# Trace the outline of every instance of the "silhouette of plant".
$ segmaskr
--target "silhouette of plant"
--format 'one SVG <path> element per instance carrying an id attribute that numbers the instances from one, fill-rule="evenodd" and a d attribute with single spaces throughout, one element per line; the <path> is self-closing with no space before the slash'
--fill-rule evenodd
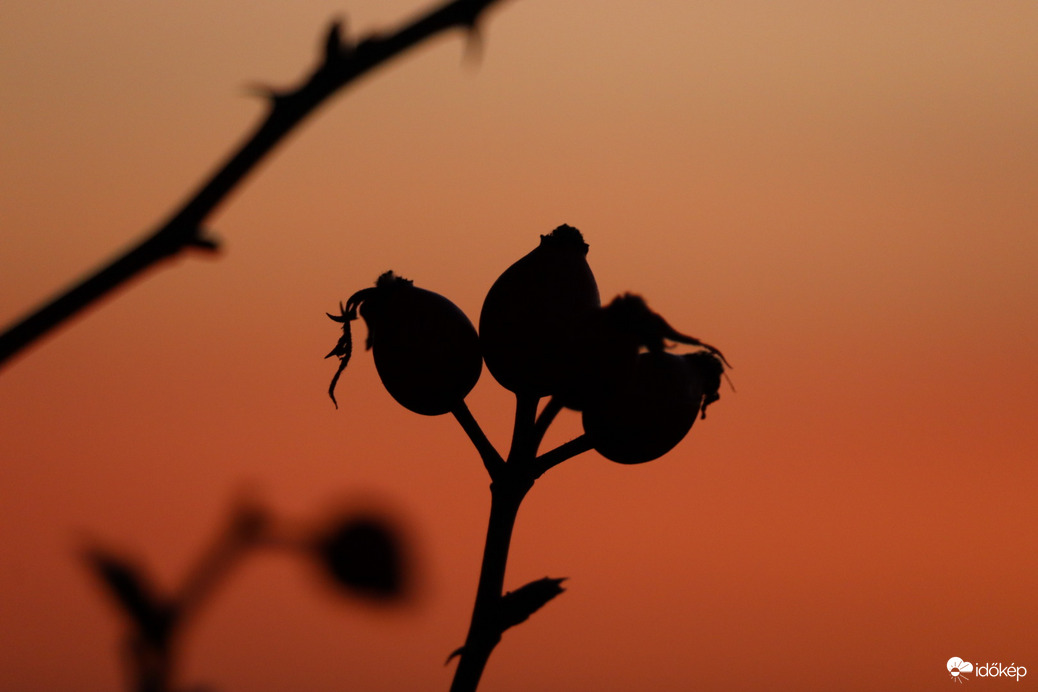
<path id="1" fill-rule="evenodd" d="M 385 603 L 399 602 L 408 594 L 410 563 L 403 534 L 388 517 L 369 512 L 339 512 L 315 527 L 302 530 L 276 521 L 269 512 L 252 502 L 240 502 L 234 509 L 229 521 L 212 545 L 201 556 L 176 591 L 161 594 L 146 570 L 133 560 L 94 544 L 83 551 L 83 559 L 122 613 L 126 627 L 124 653 L 129 689 L 139 692 L 175 692 L 176 661 L 187 623 L 195 618 L 216 589 L 245 558 L 263 549 L 287 552 L 316 565 L 333 587 L 355 597 Z"/>
<path id="2" fill-rule="evenodd" d="M 342 324 L 343 335 L 328 356 L 341 359 L 328 391 L 331 396 L 352 354 L 351 322 L 362 316 L 368 328 L 367 348 L 371 350 L 379 377 L 391 395 L 409 410 L 426 415 L 452 413 L 470 438 L 491 477 L 491 510 L 475 602 L 466 641 L 447 660 L 459 657 L 451 692 L 475 691 L 490 655 L 507 629 L 521 623 L 562 592 L 562 578 L 543 578 L 506 593 L 502 592 L 511 536 L 520 504 L 537 479 L 551 467 L 592 448 L 606 458 L 622 464 L 640 464 L 664 455 L 680 442 L 719 394 L 720 381 L 727 363 L 717 348 L 675 330 L 640 297 L 625 293 L 603 308 L 595 279 L 586 260 L 588 247 L 578 229 L 563 224 L 541 239 L 539 246 L 508 268 L 489 289 L 480 317 L 478 334 L 469 319 L 449 300 L 386 271 L 372 287 L 357 292 L 330 318 Z M 493 377 L 516 396 L 514 427 L 508 454 L 504 458 L 490 442 L 464 401 L 478 380 L 484 360 Z M 547 430 L 563 407 L 582 412 L 583 434 L 543 454 L 538 450 Z M 695 349 L 682 355 L 667 351 L 672 341 Z"/>
<path id="3" fill-rule="evenodd" d="M 563 591 L 563 578 L 542 577 L 506 593 L 503 588 L 509 545 L 519 506 L 537 479 L 551 467 L 592 448 L 617 463 L 634 464 L 658 458 L 678 444 L 717 396 L 726 361 L 716 348 L 674 330 L 638 296 L 622 295 L 603 308 L 595 279 L 586 261 L 587 247 L 577 229 L 563 225 L 542 238 L 539 246 L 506 270 L 489 290 L 477 330 L 451 301 L 387 272 L 373 288 L 359 291 L 331 318 L 343 324 L 343 336 L 329 355 L 341 359 L 328 391 L 331 395 L 352 353 L 351 321 L 364 317 L 377 371 L 390 394 L 407 409 L 425 415 L 452 414 L 472 441 L 491 478 L 491 509 L 475 603 L 465 642 L 447 659 L 460 658 L 451 690 L 476 690 L 490 655 L 507 629 L 523 622 Z M 304 537 L 281 530 L 267 511 L 247 503 L 236 508 L 227 527 L 173 593 L 163 593 L 138 563 L 95 545 L 84 550 L 83 559 L 125 618 L 125 655 L 131 687 L 139 692 L 173 692 L 177 654 L 187 624 L 241 559 L 263 548 L 289 549 L 312 560 L 335 585 L 364 598 L 393 601 L 405 594 L 408 570 L 399 534 L 378 516 L 342 516 Z M 269 108 L 256 129 L 188 200 L 133 248 L 0 333 L 0 366 L 38 339 L 140 273 L 191 248 L 215 251 L 219 246 L 204 222 L 272 149 L 331 95 L 376 67 L 445 29 L 460 28 L 476 38 L 479 21 L 495 0 L 456 0 L 444 3 L 394 32 L 350 40 L 337 20 L 328 28 L 317 65 L 295 88 L 258 88 Z M 484 361 L 494 378 L 516 396 L 514 428 L 507 456 L 500 455 L 467 407 L 464 399 L 478 381 Z M 563 407 L 582 412 L 583 434 L 549 451 L 539 452 L 545 433 Z M 680 356 L 666 351 L 671 341 L 696 349 Z"/>

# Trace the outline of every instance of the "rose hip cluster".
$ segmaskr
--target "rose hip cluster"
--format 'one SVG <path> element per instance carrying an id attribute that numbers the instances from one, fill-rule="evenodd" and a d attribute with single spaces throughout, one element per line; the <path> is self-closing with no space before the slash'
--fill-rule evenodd
<path id="1" fill-rule="evenodd" d="M 639 296 L 624 293 L 603 307 L 595 279 L 586 259 L 588 247 L 577 229 L 564 224 L 541 238 L 539 246 L 508 268 L 490 288 L 480 314 L 479 331 L 452 301 L 388 272 L 379 277 L 374 287 L 356 292 L 332 319 L 343 324 L 343 335 L 328 357 L 338 356 L 341 362 L 328 390 L 334 400 L 334 388 L 353 351 L 350 324 L 360 313 L 368 328 L 367 348 L 372 349 L 376 368 L 388 392 L 404 407 L 426 416 L 453 412 L 477 383 L 484 363 L 500 385 L 522 397 L 553 397 L 561 406 L 582 412 L 583 428 L 593 448 L 609 460 L 627 464 L 646 462 L 664 455 L 680 442 L 709 404 L 716 401 L 726 362 L 717 348 L 675 330 Z M 694 347 L 688 354 L 669 353 L 670 341 Z"/>

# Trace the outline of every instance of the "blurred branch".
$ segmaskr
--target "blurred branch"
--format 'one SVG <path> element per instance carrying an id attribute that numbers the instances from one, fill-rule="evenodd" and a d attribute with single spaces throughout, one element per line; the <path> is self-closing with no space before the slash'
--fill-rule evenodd
<path id="1" fill-rule="evenodd" d="M 242 559 L 256 548 L 267 544 L 271 520 L 266 511 L 254 502 L 239 501 L 233 509 L 228 525 L 215 541 L 201 556 L 171 599 L 181 620 L 199 611 L 203 602 L 215 591 L 217 585 L 226 578 Z"/>
<path id="2" fill-rule="evenodd" d="M 204 228 L 204 222 L 229 194 L 283 138 L 330 96 L 354 80 L 425 40 L 447 29 L 460 28 L 475 34 L 478 22 L 485 11 L 498 0 L 456 0 L 441 5 L 389 35 L 373 35 L 354 43 L 343 35 L 340 21 L 333 22 L 325 36 L 320 63 L 298 87 L 284 91 L 263 88 L 262 93 L 269 99 L 270 109 L 258 128 L 200 188 L 158 228 L 128 251 L 7 329 L 0 336 L 0 366 L 29 345 L 101 298 L 151 267 L 192 247 L 214 252 L 218 245 Z"/>
<path id="3" fill-rule="evenodd" d="M 136 692 L 172 692 L 183 689 L 174 685 L 179 653 L 188 621 L 195 618 L 223 582 L 243 563 L 244 559 L 262 549 L 287 549 L 309 561 L 315 561 L 337 587 L 370 601 L 402 601 L 407 592 L 409 565 L 403 535 L 386 516 L 371 513 L 336 515 L 315 530 L 309 529 L 303 534 L 277 526 L 274 515 L 248 497 L 236 502 L 228 522 L 186 575 L 178 589 L 162 594 L 144 568 L 124 557 L 91 544 L 83 551 L 83 559 L 122 613 L 127 627 L 124 646 L 130 689 Z M 544 587 L 519 600 L 512 613 L 516 619 L 537 604 L 536 595 L 545 600 L 550 589 Z"/>
<path id="4" fill-rule="evenodd" d="M 228 526 L 219 536 L 217 541 L 204 554 L 176 594 L 162 594 L 155 587 L 145 570 L 124 558 L 96 547 L 91 547 L 83 553 L 88 565 L 115 599 L 127 619 L 125 654 L 131 689 L 137 692 L 172 692 L 178 651 L 186 619 L 197 614 L 206 598 L 245 556 L 265 543 L 264 537 L 269 523 L 266 512 L 256 505 L 241 503 L 235 508 Z"/>

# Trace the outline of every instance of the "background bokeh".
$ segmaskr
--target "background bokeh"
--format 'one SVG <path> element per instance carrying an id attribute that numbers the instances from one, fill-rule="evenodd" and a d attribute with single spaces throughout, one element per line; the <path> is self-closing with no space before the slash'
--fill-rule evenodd
<path id="1" fill-rule="evenodd" d="M 734 364 L 734 386 L 674 452 L 653 464 L 621 468 L 590 452 L 550 471 L 520 511 L 506 588 L 547 575 L 569 577 L 566 593 L 504 638 L 485 673 L 483 690 L 947 690 L 947 658 L 1028 666 L 1032 672 L 1014 690 L 1038 685 L 1038 466 L 1038 3 L 1022 1 L 564 2 L 510 0 L 489 16 L 478 57 L 456 33 L 436 39 L 359 83 L 318 112 L 259 169 L 212 220 L 226 247 L 217 257 L 187 255 L 153 272 L 25 353 L 0 373 L 0 690 L 117 690 L 119 621 L 75 554 L 91 539 L 138 556 L 170 587 L 211 538 L 235 496 L 247 489 L 286 517 L 312 517 L 341 502 L 376 504 L 398 515 L 413 535 L 423 586 L 411 606 L 383 610 L 331 596 L 300 564 L 274 556 L 246 564 L 195 624 L 184 653 L 184 678 L 228 690 L 446 690 L 453 670 L 443 660 L 465 638 L 490 500 L 484 470 L 452 418 L 421 418 L 397 406 L 380 387 L 369 353 L 359 353 L 340 381 L 338 411 L 326 396 L 338 327 L 323 315 L 389 268 L 455 300 L 474 320 L 492 280 L 560 222 L 583 230 L 603 297 L 636 290 L 679 328 L 719 346 Z M 264 108 L 247 87 L 292 84 L 312 66 L 328 20 L 345 13 L 354 33 L 392 26 L 425 5 L 414 1 L 178 2 L 7 0 L 0 10 L 0 321 L 9 322 L 161 221 L 259 120 Z M 512 400 L 485 373 L 469 404 L 499 447 L 508 441 Z M 551 438 L 561 442 L 580 431 L 576 416 L 563 416 Z"/>

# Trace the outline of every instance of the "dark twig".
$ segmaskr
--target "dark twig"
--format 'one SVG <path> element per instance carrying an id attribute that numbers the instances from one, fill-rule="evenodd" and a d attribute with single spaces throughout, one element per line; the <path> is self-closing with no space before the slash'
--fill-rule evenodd
<path id="1" fill-rule="evenodd" d="M 524 465 L 535 456 L 535 425 L 539 397 L 519 393 L 516 398 L 516 406 L 512 439 L 507 460 L 514 465 Z"/>
<path id="2" fill-rule="evenodd" d="M 538 449 L 549 427 L 563 407 L 561 400 L 556 396 L 551 396 L 541 413 L 537 416 L 534 428 L 533 447 L 534 453 Z"/>
<path id="3" fill-rule="evenodd" d="M 372 35 L 354 44 L 342 35 L 340 22 L 333 22 L 325 38 L 320 63 L 298 87 L 284 91 L 265 90 L 271 106 L 265 118 L 254 132 L 202 186 L 199 190 L 154 231 L 129 250 L 7 329 L 0 336 L 0 365 L 62 323 L 151 267 L 189 248 L 214 250 L 217 244 L 204 230 L 204 221 L 281 140 L 331 95 L 354 80 L 432 36 L 453 27 L 475 32 L 479 20 L 488 7 L 500 0 L 457 0 L 445 3 L 387 36 Z"/>
<path id="4" fill-rule="evenodd" d="M 235 509 L 228 526 L 201 558 L 178 591 L 171 594 L 164 594 L 155 589 L 144 569 L 96 547 L 85 552 L 88 564 L 101 579 L 127 617 L 128 627 L 124 650 L 131 687 L 136 692 L 170 692 L 174 689 L 173 678 L 186 621 L 197 615 L 205 601 L 246 555 L 265 543 L 268 523 L 266 513 L 257 506 L 243 503 Z"/>
<path id="5" fill-rule="evenodd" d="M 540 456 L 536 457 L 536 447 L 561 406 L 550 401 L 540 416 L 536 415 L 538 397 L 518 395 L 512 444 L 506 461 L 492 471 L 490 515 L 477 593 L 469 629 L 464 645 L 453 654 L 460 657 L 450 692 L 475 692 L 488 660 L 506 628 L 519 621 L 510 615 L 503 590 L 504 579 L 512 532 L 521 502 L 541 474 L 548 469 L 575 455 L 592 448 L 587 436 L 583 435 Z M 522 620 L 559 592 L 554 591 L 524 614 Z M 555 580 L 556 588 L 561 580 Z"/>
<path id="6" fill-rule="evenodd" d="M 587 434 L 583 434 L 539 456 L 533 461 L 532 468 L 533 478 L 538 478 L 551 468 L 575 456 L 593 448 L 592 443 Z"/>
<path id="7" fill-rule="evenodd" d="M 212 594 L 220 583 L 228 577 L 234 567 L 256 548 L 268 544 L 268 538 L 270 521 L 265 511 L 258 506 L 242 502 L 235 509 L 225 530 L 203 554 L 187 575 L 180 587 L 174 594 L 173 603 L 182 621 L 200 611 L 202 605 Z"/>
<path id="8" fill-rule="evenodd" d="M 460 657 L 450 690 L 454 692 L 475 692 L 491 653 L 500 641 L 504 628 L 501 620 L 504 579 L 511 538 L 518 510 L 522 499 L 532 486 L 532 480 L 511 462 L 506 465 L 508 472 L 491 484 L 491 509 L 479 581 L 468 634 L 464 645 L 458 652 Z"/>
<path id="9" fill-rule="evenodd" d="M 459 406 L 451 411 L 477 450 L 492 480 L 498 478 L 504 466 L 504 461 L 487 437 L 463 400 Z"/>

